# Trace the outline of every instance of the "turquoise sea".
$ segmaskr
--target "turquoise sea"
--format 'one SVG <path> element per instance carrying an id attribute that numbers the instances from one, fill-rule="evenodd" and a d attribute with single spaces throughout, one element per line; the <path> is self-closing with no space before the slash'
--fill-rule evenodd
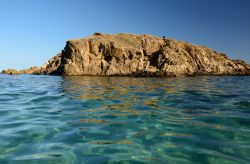
<path id="1" fill-rule="evenodd" d="M 250 159 L 250 77 L 239 76 L 213 77 L 208 76 L 200 77 L 153 78 L 112 77 L 73 77 L 18 75 L 0 75 L 0 164 L 28 164 L 32 163 L 47 164 L 72 164 L 133 163 L 139 164 L 144 163 L 170 164 L 179 163 L 214 163 L 219 164 L 228 163 L 249 163 Z"/>

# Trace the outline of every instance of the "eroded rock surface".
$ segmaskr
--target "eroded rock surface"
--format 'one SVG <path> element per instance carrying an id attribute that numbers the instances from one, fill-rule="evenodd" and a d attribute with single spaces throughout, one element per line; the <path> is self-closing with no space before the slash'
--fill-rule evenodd
<path id="1" fill-rule="evenodd" d="M 117 34 L 108 34 L 96 33 L 92 36 L 83 39 L 67 41 L 66 45 L 63 51 L 54 57 L 47 63 L 40 67 L 33 67 L 29 69 L 20 71 L 12 70 L 4 70 L 3 73 L 12 74 L 40 74 L 63 75 L 112 75 L 145 76 L 178 76 L 183 75 L 187 76 L 200 75 L 250 75 L 250 66 L 242 60 L 230 60 L 225 54 L 219 53 L 207 47 L 195 45 L 185 42 L 156 37 L 149 35 Z"/>

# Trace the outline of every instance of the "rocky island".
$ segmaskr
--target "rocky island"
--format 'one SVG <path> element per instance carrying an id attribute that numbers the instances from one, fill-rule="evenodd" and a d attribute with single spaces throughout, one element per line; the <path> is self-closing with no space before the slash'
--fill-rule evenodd
<path id="1" fill-rule="evenodd" d="M 40 67 L 32 67 L 28 69 L 19 71 L 13 69 L 3 70 L 2 73 L 7 74 L 37 74 L 60 75 L 103 75 L 126 76 L 140 76 L 144 77 L 153 76 L 183 76 L 206 75 L 250 75 L 250 65 L 241 60 L 232 60 L 223 53 L 219 53 L 207 47 L 195 45 L 185 42 L 172 39 L 162 38 L 149 35 L 119 34 L 110 34 L 94 33 L 94 35 L 83 39 L 67 41 L 65 48 L 58 54 L 51 59 L 45 64 Z"/>

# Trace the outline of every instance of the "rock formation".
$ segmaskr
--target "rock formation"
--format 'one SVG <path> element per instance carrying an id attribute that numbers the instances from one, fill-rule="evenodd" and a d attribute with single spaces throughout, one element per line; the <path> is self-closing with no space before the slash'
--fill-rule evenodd
<path id="1" fill-rule="evenodd" d="M 78 40 L 73 40 L 67 41 L 66 45 L 63 51 L 54 57 L 41 67 L 33 67 L 29 69 L 20 71 L 12 70 L 4 70 L 3 73 L 10 74 L 39 74 L 62 75 L 112 75 L 135 76 L 174 76 L 213 75 L 250 75 L 250 65 L 241 60 L 230 60 L 225 54 L 217 52 L 204 46 L 193 45 L 189 43 L 170 39 L 156 37 L 148 35 L 118 34 L 109 35 L 111 34 L 94 33 L 94 35 L 90 37 Z"/>

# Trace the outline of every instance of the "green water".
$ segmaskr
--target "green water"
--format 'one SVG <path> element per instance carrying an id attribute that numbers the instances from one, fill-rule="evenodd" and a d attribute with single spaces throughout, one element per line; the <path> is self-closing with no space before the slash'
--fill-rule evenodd
<path id="1" fill-rule="evenodd" d="M 119 77 L 68 77 L 23 75 L 19 76 L 0 75 L 0 164 L 6 164 L 49 163 L 53 164 L 104 163 L 158 163 L 219 163 L 250 163 L 250 77 L 191 77 L 169 78 L 141 78 Z"/>

